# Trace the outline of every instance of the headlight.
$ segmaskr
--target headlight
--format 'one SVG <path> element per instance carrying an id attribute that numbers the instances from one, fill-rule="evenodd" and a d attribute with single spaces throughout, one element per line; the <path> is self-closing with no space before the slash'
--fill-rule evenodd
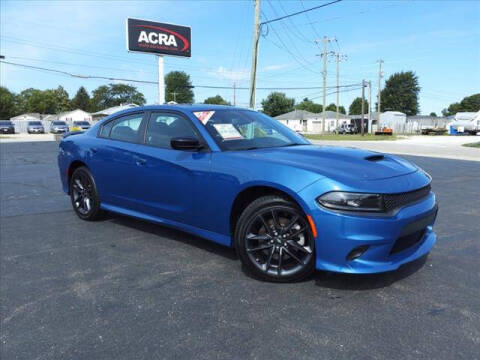
<path id="1" fill-rule="evenodd" d="M 384 202 L 382 194 L 376 194 L 354 193 L 333 191 L 325 194 L 317 198 L 318 203 L 325 207 L 330 209 L 350 211 L 359 211 L 380 212 L 384 211 Z"/>

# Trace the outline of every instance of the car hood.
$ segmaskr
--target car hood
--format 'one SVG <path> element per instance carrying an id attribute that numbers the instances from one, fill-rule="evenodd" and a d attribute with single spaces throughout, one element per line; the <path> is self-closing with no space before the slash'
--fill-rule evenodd
<path id="1" fill-rule="evenodd" d="M 237 152 L 240 156 L 253 157 L 260 160 L 293 166 L 305 169 L 333 179 L 342 180 L 377 180 L 390 178 L 409 174 L 419 170 L 416 166 L 405 160 L 395 156 L 361 149 L 327 146 L 302 145 L 300 146 L 294 146 L 262 149 Z"/>

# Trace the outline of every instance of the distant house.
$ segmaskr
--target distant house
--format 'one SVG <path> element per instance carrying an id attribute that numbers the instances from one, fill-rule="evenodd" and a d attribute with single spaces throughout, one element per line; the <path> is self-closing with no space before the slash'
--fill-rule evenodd
<path id="1" fill-rule="evenodd" d="M 303 110 L 296 110 L 276 116 L 275 119 L 297 132 L 314 133 L 322 133 L 323 113 L 314 113 Z M 342 123 L 346 124 L 351 122 L 347 115 L 339 113 L 339 119 L 337 124 L 336 116 L 337 116 L 336 112 L 330 111 L 325 111 L 325 132 L 332 132 Z"/>
<path id="2" fill-rule="evenodd" d="M 92 118 L 91 114 L 87 112 L 80 109 L 76 109 L 76 110 L 60 113 L 55 116 L 57 117 L 55 120 L 65 121 L 70 124 L 74 121 L 86 121 L 91 122 Z"/>
<path id="3" fill-rule="evenodd" d="M 27 113 L 23 114 L 10 118 L 11 121 L 30 121 L 41 120 L 42 115 L 39 113 Z"/>
<path id="4" fill-rule="evenodd" d="M 117 112 L 131 108 L 138 107 L 138 106 L 139 105 L 131 103 L 133 104 L 126 104 L 113 107 L 102 110 L 91 114 L 93 122 L 94 121 L 98 121 L 108 116 Z"/>

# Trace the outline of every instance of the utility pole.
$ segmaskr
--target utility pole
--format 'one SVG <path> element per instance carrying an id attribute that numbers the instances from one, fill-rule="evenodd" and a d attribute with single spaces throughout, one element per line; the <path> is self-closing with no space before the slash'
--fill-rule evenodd
<path id="1" fill-rule="evenodd" d="M 236 82 L 233 82 L 233 105 L 236 106 Z"/>
<path id="2" fill-rule="evenodd" d="M 368 132 L 371 133 L 372 133 L 372 129 L 371 112 L 371 95 L 372 85 L 371 81 L 368 81 L 368 87 L 369 91 L 368 98 Z"/>
<path id="3" fill-rule="evenodd" d="M 377 122 L 377 126 L 380 126 L 381 108 L 381 80 L 383 76 L 382 71 L 382 66 L 383 60 L 379 59 L 378 61 L 379 65 L 378 82 L 378 98 L 377 115 L 378 113 Z"/>
<path id="4" fill-rule="evenodd" d="M 255 105 L 255 97 L 256 75 L 257 65 L 258 47 L 260 31 L 260 0 L 255 0 L 254 26 L 253 37 L 252 60 L 251 72 L 250 87 L 250 100 L 249 102 L 250 108 L 254 109 Z"/>
<path id="5" fill-rule="evenodd" d="M 339 113 L 339 95 L 340 91 L 339 80 L 339 62 L 346 59 L 346 55 L 343 55 L 339 53 L 336 53 L 336 91 L 337 89 L 336 96 L 336 123 L 338 127 Z"/>
<path id="6" fill-rule="evenodd" d="M 326 95 L 327 73 L 327 47 L 328 39 L 325 35 L 323 38 L 324 51 L 323 49 L 323 98 L 322 119 L 322 135 L 325 131 L 326 113 L 325 114 L 326 102 Z"/>
<path id="7" fill-rule="evenodd" d="M 364 136 L 364 122 L 365 104 L 365 80 L 362 80 L 362 95 L 361 114 L 361 135 Z"/>
<path id="8" fill-rule="evenodd" d="M 323 52 L 320 56 L 324 57 L 323 58 L 323 99 L 322 120 L 322 133 L 326 132 L 325 131 L 326 113 L 325 114 L 326 102 L 326 96 L 327 74 L 327 55 L 329 54 L 333 54 L 333 52 L 327 53 L 327 46 L 329 41 L 335 40 L 335 38 L 329 38 L 325 35 L 323 38 Z M 318 44 L 318 40 L 314 40 L 316 41 L 314 42 Z"/>

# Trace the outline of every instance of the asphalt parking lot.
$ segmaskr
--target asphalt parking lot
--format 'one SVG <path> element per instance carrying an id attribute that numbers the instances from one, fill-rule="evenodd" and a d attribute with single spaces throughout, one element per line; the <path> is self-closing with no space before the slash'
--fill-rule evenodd
<path id="1" fill-rule="evenodd" d="M 103 221 L 89 223 L 79 220 L 72 211 L 68 199 L 61 190 L 56 162 L 57 144 L 53 142 L 0 143 L 1 163 L 0 247 L 1 359 L 248 359 L 455 359 L 480 359 L 480 200 L 479 191 L 480 167 L 479 162 L 404 156 L 420 165 L 433 176 L 433 188 L 437 195 L 440 208 L 436 226 L 438 242 L 429 257 L 408 265 L 395 272 L 372 276 L 348 276 L 318 272 L 310 280 L 293 284 L 273 284 L 256 281 L 245 274 L 233 251 L 181 232 L 120 216 L 108 216 Z"/>

